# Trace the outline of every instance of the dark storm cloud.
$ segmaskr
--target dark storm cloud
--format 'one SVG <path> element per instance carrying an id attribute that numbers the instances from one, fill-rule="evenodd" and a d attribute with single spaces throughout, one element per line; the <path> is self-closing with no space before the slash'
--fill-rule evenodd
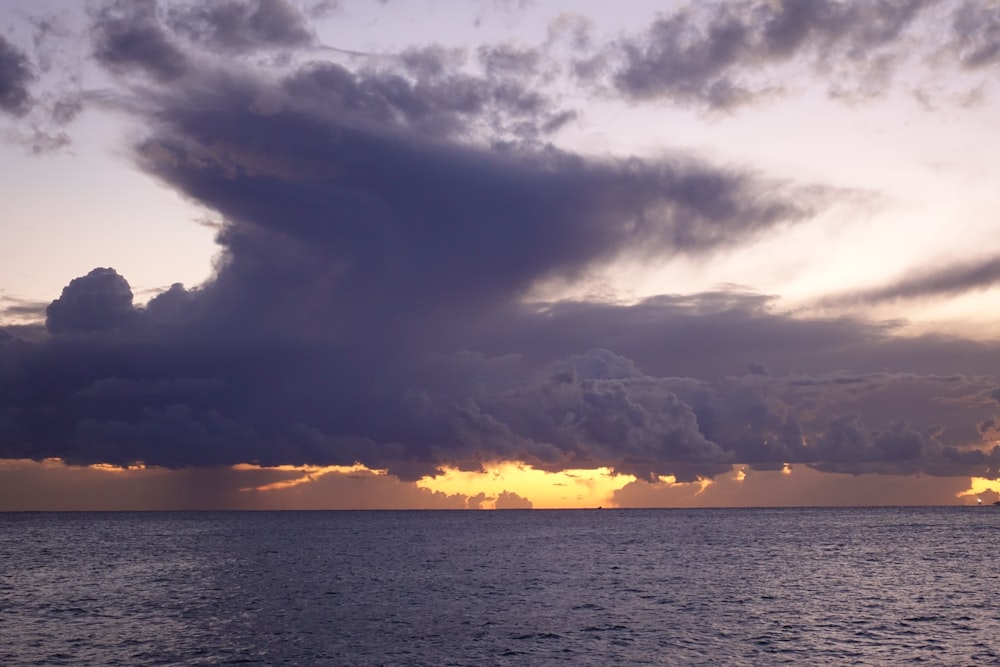
<path id="1" fill-rule="evenodd" d="M 853 88 L 861 92 L 872 89 L 871 81 L 883 81 L 891 72 L 901 46 L 900 37 L 925 8 L 935 3 L 923 0 L 885 2 L 814 0 L 785 0 L 781 2 L 717 2 L 693 4 L 660 16 L 642 35 L 624 38 L 604 56 L 614 64 L 613 83 L 618 91 L 635 99 L 663 97 L 679 102 L 714 109 L 731 109 L 766 95 L 782 92 L 765 78 L 755 78 L 762 68 L 802 60 L 824 71 L 832 93 L 841 94 Z"/>
<path id="2" fill-rule="evenodd" d="M 483 398 L 488 410 L 515 433 L 522 433 L 534 441 L 548 443 L 559 455 L 558 460 L 546 460 L 545 456 L 527 446 L 524 453 L 538 457 L 530 461 L 543 468 L 592 467 L 611 464 L 620 472 L 633 474 L 649 480 L 658 475 L 676 474 L 681 479 L 728 470 L 729 454 L 700 431 L 697 417 L 691 406 L 679 399 L 675 393 L 637 381 L 642 379 L 631 363 L 605 350 L 593 350 L 585 355 L 573 357 L 536 385 L 523 386 L 495 397 Z"/>
<path id="3" fill-rule="evenodd" d="M 995 476 L 998 454 L 972 447 L 989 436 L 995 405 L 979 399 L 996 388 L 996 379 L 892 372 L 840 372 L 803 375 L 713 375 L 711 358 L 689 354 L 701 346 L 746 358 L 750 352 L 782 362 L 782 340 L 794 340 L 815 359 L 837 357 L 855 364 L 893 344 L 883 335 L 873 334 L 866 343 L 822 321 L 804 322 L 745 308 L 726 307 L 719 318 L 654 318 L 642 306 L 623 307 L 568 334 L 560 350 L 531 362 L 523 356 L 489 357 L 462 352 L 430 354 L 399 337 L 372 330 L 370 339 L 335 340 L 293 322 L 265 334 L 255 333 L 247 320 L 188 315 L 152 321 L 153 304 L 131 328 L 57 335 L 35 345 L 0 346 L 6 404 L 0 424 L 4 457 L 59 457 L 74 463 L 136 463 L 176 467 L 244 462 L 338 464 L 361 462 L 413 480 L 446 464 L 472 470 L 491 458 L 524 460 L 546 470 L 606 466 L 647 479 L 666 474 L 685 480 L 716 475 L 738 462 L 767 471 L 795 462 L 835 472 Z M 898 368 L 959 345 L 930 339 L 893 362 Z M 635 354 L 632 358 L 594 347 L 602 341 L 620 341 Z M 970 365 L 987 366 L 995 351 L 983 348 L 977 356 L 966 351 Z M 525 350 L 526 340 L 509 339 L 509 330 L 491 344 Z M 754 343 L 753 329 L 776 336 L 769 349 Z M 646 367 L 686 368 L 691 374 L 650 374 Z M 185 292 L 189 307 L 203 306 L 209 294 Z M 591 351 L 563 358 L 555 355 L 589 342 Z M 686 298 L 688 311 L 719 309 Z M 654 325 L 647 332 L 630 327 L 638 316 Z M 519 327 L 548 318 L 525 312 Z"/>
<path id="4" fill-rule="evenodd" d="M 565 399 L 588 405 L 592 415 L 584 426 L 527 428 L 500 415 L 503 401 L 477 403 L 475 393 L 504 387 L 566 354 L 564 349 L 518 361 L 522 349 L 507 331 L 490 358 L 477 354 L 481 333 L 498 316 L 525 332 L 550 318 L 517 305 L 520 296 L 542 278 L 573 274 L 623 254 L 703 254 L 747 240 L 774 226 L 805 219 L 830 195 L 688 160 L 593 160 L 532 144 L 489 147 L 458 141 L 485 111 L 453 94 L 449 76 L 423 86 L 381 71 L 359 74 L 328 64 L 305 66 L 272 85 L 222 73 L 147 98 L 150 137 L 139 147 L 140 163 L 152 174 L 226 218 L 218 239 L 224 250 L 215 280 L 194 291 L 176 285 L 137 310 L 121 277 L 107 269 L 73 281 L 49 309 L 50 340 L 11 359 L 10 418 L 4 428 L 5 455 L 174 466 L 238 463 L 363 463 L 415 479 L 445 464 L 475 468 L 484 457 L 610 464 L 645 474 L 718 470 L 726 453 L 699 433 L 690 406 L 668 395 L 636 407 L 623 423 L 614 413 L 635 402 L 611 386 L 580 390 Z M 532 119 L 547 109 L 526 103 L 509 112 Z M 586 453 L 570 443 L 574 435 L 590 439 Z M 596 343 L 593 332 L 582 331 L 585 351 Z"/>
<path id="5" fill-rule="evenodd" d="M 880 287 L 831 296 L 820 301 L 820 306 L 839 306 L 855 304 L 877 304 L 896 300 L 937 298 L 956 295 L 971 291 L 992 288 L 1000 278 L 1000 258 L 992 258 L 961 262 L 934 269 L 924 269 L 893 283 Z"/>
<path id="6" fill-rule="evenodd" d="M 140 149 L 144 168 L 175 188 L 220 213 L 230 222 L 218 238 L 227 251 L 219 278 L 207 298 L 220 294 L 226 309 L 248 309 L 247 320 L 274 320 L 270 307 L 278 308 L 284 320 L 307 318 L 321 323 L 335 312 L 350 312 L 337 326 L 371 329 L 464 309 L 489 309 L 521 294 L 545 277 L 567 276 L 625 253 L 657 255 L 707 252 L 746 241 L 775 226 L 806 219 L 834 194 L 826 190 L 764 180 L 751 173 L 713 167 L 680 157 L 661 160 L 594 160 L 533 144 L 486 147 L 460 141 L 486 117 L 499 114 L 516 126 L 549 117 L 545 100 L 498 101 L 474 80 L 467 90 L 458 77 L 421 85 L 384 72 L 355 74 L 335 64 L 306 65 L 271 87 L 229 75 L 208 81 L 213 97 L 181 89 L 157 99 L 151 135 Z M 294 314 L 299 301 L 287 297 L 290 288 L 326 307 Z M 263 109 L 253 104 L 259 98 L 270 100 Z"/>
<path id="7" fill-rule="evenodd" d="M 687 378 L 657 378 L 643 375 L 617 378 L 575 376 L 560 374 L 542 386 L 518 390 L 519 402 L 506 415 L 513 423 L 536 422 L 523 430 L 546 433 L 547 440 L 559 443 L 561 434 L 548 434 L 550 428 L 567 434 L 561 448 L 580 464 L 589 463 L 594 452 L 605 465 L 621 456 L 613 468 L 648 479 L 672 473 L 682 482 L 711 476 L 729 469 L 729 463 L 740 462 L 762 470 L 779 470 L 783 464 L 800 463 L 831 472 L 951 475 L 962 474 L 996 477 L 1000 472 L 1000 448 L 986 452 L 943 441 L 944 428 L 928 420 L 938 416 L 933 408 L 920 416 L 926 425 L 918 432 L 903 421 L 890 421 L 883 427 L 868 429 L 859 414 L 844 411 L 872 401 L 875 394 L 906 390 L 911 411 L 913 390 L 936 397 L 956 391 L 975 392 L 980 383 L 900 374 L 772 378 L 766 381 L 749 377 L 704 381 Z M 601 444 L 615 443 L 613 457 L 601 451 Z M 894 410 L 905 411 L 907 403 L 900 400 Z M 962 385 L 957 389 L 942 387 L 952 381 Z M 605 351 L 591 351 L 587 356 L 610 354 Z M 893 414 L 893 410 L 881 410 L 882 415 Z"/>
<path id="8" fill-rule="evenodd" d="M 874 430 L 867 429 L 857 415 L 848 415 L 832 420 L 818 442 L 817 461 L 811 464 L 815 469 L 826 472 L 901 474 L 915 474 L 924 473 L 940 476 L 968 475 L 995 479 L 1000 476 L 1000 445 L 987 450 L 948 447 L 940 442 L 934 429 L 918 432 L 902 421 L 889 424 L 886 428 Z"/>
<path id="9" fill-rule="evenodd" d="M 475 471 L 491 459 L 522 460 L 546 469 L 606 466 L 647 479 L 670 474 L 684 481 L 719 474 L 737 462 L 772 471 L 789 462 L 844 471 L 996 475 L 995 454 L 980 451 L 996 406 L 982 397 L 994 389 L 995 348 L 956 339 L 895 337 L 891 326 L 842 319 L 794 318 L 775 312 L 767 296 L 730 290 L 686 296 L 665 295 L 628 306 L 587 302 L 523 303 L 523 297 L 547 278 L 576 278 L 617 259 L 703 258 L 809 218 L 839 196 L 834 190 L 768 180 L 751 171 L 718 166 L 679 155 L 647 160 L 588 157 L 553 148 L 543 138 L 571 112 L 537 89 L 545 69 L 530 50 L 497 47 L 479 52 L 481 71 L 459 71 L 460 55 L 435 48 L 412 50 L 358 70 L 327 61 L 283 66 L 278 73 L 249 73 L 206 50 L 245 51 L 243 38 L 274 46 L 282 33 L 254 34 L 246 12 L 227 23 L 192 6 L 165 23 L 155 3 L 118 3 L 94 13 L 95 56 L 110 71 L 147 73 L 148 84 L 121 104 L 146 131 L 134 154 L 142 170 L 219 217 L 220 254 L 213 279 L 192 290 L 177 284 L 138 308 L 126 279 L 107 267 L 73 280 L 47 310 L 48 337 L 29 342 L 12 335 L 0 341 L 0 457 L 181 467 L 236 464 L 365 464 L 413 480 L 447 465 Z M 770 19 L 769 47 L 778 57 L 799 48 L 800 34 L 821 35 L 833 45 L 867 44 L 896 29 L 886 14 L 861 31 L 853 18 L 836 32 L 804 4 L 800 15 Z"/>
<path id="10" fill-rule="evenodd" d="M 21 116 L 27 113 L 31 106 L 31 96 L 28 89 L 36 78 L 32 65 L 24 53 L 0 35 L 0 110 L 15 116 Z"/>

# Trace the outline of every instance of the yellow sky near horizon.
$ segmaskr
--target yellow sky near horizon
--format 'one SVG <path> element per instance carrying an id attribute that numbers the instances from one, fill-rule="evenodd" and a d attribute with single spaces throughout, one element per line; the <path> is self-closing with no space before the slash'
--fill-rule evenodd
<path id="1" fill-rule="evenodd" d="M 266 468 L 244 464 L 232 467 L 171 470 L 160 468 L 67 465 L 60 461 L 4 460 L 0 462 L 0 511 L 134 510 L 405 509 L 484 509 L 528 507 L 547 509 L 670 507 L 768 507 L 856 505 L 976 505 L 979 498 L 986 505 L 1000 498 L 1000 481 L 985 478 L 838 474 L 820 472 L 804 466 L 786 466 L 785 470 L 755 471 L 742 464 L 713 479 L 681 484 L 667 477 L 655 483 L 639 481 L 630 475 L 616 475 L 608 468 L 549 473 L 518 462 L 485 463 L 482 473 L 447 469 L 439 476 L 406 483 L 385 472 L 359 466 L 285 466 Z"/>

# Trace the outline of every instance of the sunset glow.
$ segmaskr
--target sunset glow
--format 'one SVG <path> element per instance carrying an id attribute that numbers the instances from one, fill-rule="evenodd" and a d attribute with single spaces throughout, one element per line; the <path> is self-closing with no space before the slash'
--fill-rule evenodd
<path id="1" fill-rule="evenodd" d="M 376 475 L 385 475 L 386 471 L 373 471 L 359 464 L 351 466 L 298 466 L 286 465 L 270 467 L 265 467 L 249 464 L 237 464 L 231 468 L 236 471 L 269 471 L 285 473 L 295 473 L 299 476 L 288 479 L 255 486 L 241 487 L 240 492 L 256 491 L 261 492 L 276 491 L 314 482 L 323 476 L 333 473 L 344 475 L 352 473 L 364 472 Z"/>
<path id="2" fill-rule="evenodd" d="M 636 480 L 632 475 L 615 475 L 607 468 L 588 470 L 569 469 L 557 472 L 548 472 L 535 469 L 528 465 L 509 462 L 485 464 L 482 471 L 475 472 L 446 468 L 444 474 L 433 477 L 426 477 L 416 482 L 419 487 L 450 494 L 460 494 L 468 496 L 486 495 L 484 501 L 478 506 L 482 509 L 493 509 L 497 507 L 498 500 L 504 492 L 513 493 L 529 501 L 534 508 L 586 508 L 614 506 L 613 492 Z"/>
<path id="3" fill-rule="evenodd" d="M 956 494 L 956 498 L 964 501 L 969 504 L 973 504 L 980 500 L 983 502 L 989 502 L 1000 501 L 1000 480 L 996 480 L 983 478 L 971 478 L 969 489 L 960 492 Z"/>

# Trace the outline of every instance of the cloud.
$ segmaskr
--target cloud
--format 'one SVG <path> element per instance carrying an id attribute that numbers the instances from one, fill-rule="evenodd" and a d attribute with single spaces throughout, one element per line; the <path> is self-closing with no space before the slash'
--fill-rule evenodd
<path id="1" fill-rule="evenodd" d="M 660 14 L 648 27 L 597 48 L 580 42 L 572 68 L 578 77 L 633 100 L 659 100 L 712 112 L 732 112 L 739 107 L 789 93 L 789 89 L 818 82 L 826 86 L 828 97 L 853 102 L 883 96 L 901 74 L 913 85 L 913 76 L 929 85 L 940 82 L 942 71 L 972 73 L 994 67 L 1000 60 L 1000 13 L 992 3 L 976 0 L 942 3 L 935 0 L 906 0 L 898 2 L 869 2 L 861 0 L 783 0 L 779 2 L 712 2 L 690 3 Z M 925 91 L 919 93 L 924 104 L 929 102 Z"/>
<path id="2" fill-rule="evenodd" d="M 47 307 L 46 328 L 53 333 L 88 332 L 126 327 L 134 322 L 136 313 L 132 304 L 133 294 L 127 281 L 111 268 L 96 268 L 85 276 L 74 279 L 63 290 L 62 295 Z"/>
<path id="3" fill-rule="evenodd" d="M 495 509 L 532 509 L 533 505 L 530 500 L 524 498 L 513 492 L 502 491 L 498 496 L 495 502 Z"/>
<path id="4" fill-rule="evenodd" d="M 462 70 L 463 55 L 430 47 L 355 69 L 330 61 L 289 61 L 271 70 L 249 72 L 231 56 L 257 46 L 308 49 L 312 35 L 285 3 L 182 5 L 164 18 L 155 2 L 110 4 L 92 14 L 95 59 L 114 74 L 143 73 L 143 86 L 122 88 L 120 108 L 143 130 L 132 154 L 139 169 L 219 217 L 219 256 L 212 279 L 190 290 L 178 284 L 139 307 L 125 278 L 109 267 L 72 280 L 47 309 L 47 338 L 31 341 L 8 335 L 0 344 L 0 457 L 177 468 L 235 465 L 366 465 L 410 482 L 448 467 L 477 471 L 488 460 L 520 460 L 546 470 L 606 467 L 653 481 L 668 475 L 684 482 L 715 477 L 742 463 L 757 471 L 775 471 L 790 463 L 843 472 L 997 476 L 998 451 L 987 449 L 995 404 L 982 398 L 999 383 L 981 372 L 995 360 L 995 347 L 952 338 L 901 338 L 890 323 L 801 317 L 778 312 L 769 296 L 729 289 L 690 295 L 662 295 L 629 305 L 581 301 L 527 302 L 531 290 L 551 278 L 575 279 L 620 259 L 710 258 L 813 217 L 841 195 L 832 189 L 766 178 L 756 172 L 675 154 L 651 159 L 595 157 L 558 149 L 545 141 L 571 111 L 536 89 L 547 68 L 538 52 L 507 45 L 477 51 L 479 70 Z M 704 44 L 686 14 L 661 19 L 651 37 L 696 41 L 678 51 L 635 51 L 654 69 L 665 63 L 681 68 L 667 79 L 629 80 L 630 94 L 677 94 L 704 101 L 708 82 L 727 80 L 739 58 L 725 44 L 768 62 L 812 49 L 858 50 L 860 60 L 895 39 L 919 6 L 784 3 L 744 16 L 743 5 L 712 5 Z M 285 21 L 258 25 L 254 16 L 266 7 Z M 495 500 L 509 506 L 521 502 L 510 494 Z"/>
<path id="5" fill-rule="evenodd" d="M 836 78 L 846 76 L 863 89 L 872 77 L 883 78 L 897 56 L 901 35 L 930 3 L 919 0 L 897 3 L 843 2 L 804 0 L 786 0 L 782 2 L 698 3 L 660 16 L 641 35 L 623 38 L 610 52 L 609 57 L 622 63 L 614 69 L 613 84 L 618 91 L 634 99 L 661 97 L 706 108 L 726 110 L 781 91 L 754 74 L 764 68 L 806 59 L 817 67 L 830 67 L 830 63 L 845 63 L 827 76 L 832 76 L 831 91 L 843 84 Z"/>
<path id="6" fill-rule="evenodd" d="M 244 466 L 235 469 L 227 467 L 193 467 L 176 471 L 154 468 L 118 470 L 101 467 L 68 466 L 56 461 L 35 462 L 19 460 L 0 462 L 0 506 L 17 511 L 198 510 L 240 510 L 279 509 L 302 510 L 345 509 L 466 509 L 469 496 L 436 492 L 403 482 L 392 476 L 363 471 L 353 472 L 321 470 L 313 473 L 306 482 L 287 486 L 283 484 L 311 473 L 302 471 Z M 515 494 L 509 494 L 504 503 L 519 502 Z"/>
<path id="7" fill-rule="evenodd" d="M 937 298 L 956 295 L 975 290 L 990 289 L 1000 278 L 1000 258 L 990 257 L 983 259 L 959 262 L 933 269 L 923 269 L 893 283 L 879 287 L 829 296 L 820 301 L 820 306 L 839 306 L 857 304 L 872 305 L 896 300 Z"/>
<path id="8" fill-rule="evenodd" d="M 159 82 L 164 83 L 177 79 L 187 71 L 190 65 L 188 58 L 163 27 L 158 15 L 158 6 L 156 0 L 119 0 L 103 5 L 95 14 L 92 30 L 95 59 L 104 66 L 115 72 L 124 73 L 134 70 L 141 71 Z"/>
<path id="9" fill-rule="evenodd" d="M 488 74 L 503 74 L 510 73 L 516 75 L 535 74 L 540 66 L 541 54 L 538 50 L 507 44 L 499 45 L 485 45 L 478 48 L 478 58 Z"/>
<path id="10" fill-rule="evenodd" d="M 466 90 L 461 79 L 415 84 L 393 73 L 353 73 L 336 64 L 303 65 L 272 84 L 233 74 L 209 74 L 207 82 L 175 87 L 152 97 L 150 134 L 138 149 L 142 167 L 178 191 L 218 212 L 227 222 L 218 239 L 225 250 L 219 275 L 203 296 L 234 317 L 239 310 L 245 327 L 310 319 L 315 327 L 357 328 L 380 330 L 405 325 L 409 334 L 418 322 L 467 309 L 465 316 L 516 299 L 544 278 L 568 276 L 624 255 L 705 254 L 758 237 L 767 230 L 808 219 L 834 196 L 832 191 L 766 180 L 750 172 L 712 166 L 679 156 L 657 160 L 587 158 L 536 143 L 487 145 L 466 139 L 482 119 L 500 114 L 519 126 L 547 123 L 551 112 L 542 101 L 523 104 L 506 96 L 498 101 L 474 80 Z"/>
<path id="11" fill-rule="evenodd" d="M 69 145 L 72 139 L 63 128 L 76 118 L 82 109 L 85 96 L 80 90 L 80 57 L 69 54 L 72 34 L 61 18 L 54 15 L 24 15 L 24 25 L 14 27 L 10 32 L 15 36 L 21 29 L 31 31 L 30 40 L 25 40 L 26 50 L 0 36 L 0 113 L 5 112 L 12 117 L 12 122 L 0 129 L 0 140 L 9 146 L 15 146 L 36 155 L 53 153 Z"/>
<path id="12" fill-rule="evenodd" d="M 0 111 L 15 116 L 22 116 L 28 112 L 32 105 L 29 87 L 37 78 L 32 65 L 24 53 L 0 35 Z"/>
<path id="13" fill-rule="evenodd" d="M 211 50 L 237 53 L 265 47 L 276 48 L 288 48 L 310 45 L 315 38 L 304 16 L 296 6 L 286 0 L 227 0 L 208 4 L 190 4 L 170 7 L 166 22 L 174 31 L 190 40 Z"/>
<path id="14" fill-rule="evenodd" d="M 0 307 L 0 313 L 5 321 L 19 320 L 30 322 L 37 322 L 44 321 L 49 302 L 25 300 L 13 297 L 0 296 L 0 303 L 8 304 Z"/>
<path id="15" fill-rule="evenodd" d="M 446 466 L 475 471 L 483 460 L 520 460 L 545 470 L 607 467 L 648 480 L 671 475 L 681 481 L 715 477 L 741 462 L 759 470 L 776 470 L 791 462 L 833 472 L 996 476 L 1000 450 L 982 448 L 991 438 L 996 401 L 984 399 L 997 387 L 996 378 L 892 371 L 714 375 L 711 355 L 691 353 L 693 344 L 768 359 L 771 369 L 800 365 L 782 341 L 795 339 L 808 357 L 871 366 L 872 362 L 913 369 L 947 351 L 953 356 L 963 341 L 895 341 L 876 329 L 863 338 L 820 319 L 811 322 L 744 308 L 739 297 L 713 319 L 704 313 L 719 307 L 717 295 L 685 300 L 688 311 L 646 305 L 601 307 L 602 318 L 579 321 L 551 349 L 530 331 L 551 317 L 526 308 L 497 339 L 480 341 L 520 353 L 498 356 L 469 353 L 467 343 L 480 340 L 475 326 L 453 340 L 438 335 L 421 342 L 373 328 L 345 338 L 310 328 L 317 324 L 288 319 L 281 328 L 261 329 L 209 307 L 213 285 L 191 293 L 177 286 L 157 299 L 182 299 L 161 313 L 156 299 L 123 328 L 107 328 L 117 317 L 103 317 L 30 345 L 12 338 L 0 346 L 0 382 L 8 401 L 0 421 L 0 452 L 5 458 L 61 458 L 76 465 L 96 462 L 184 467 L 255 462 L 264 465 L 348 465 L 359 462 L 412 481 Z M 987 346 L 967 349 L 969 366 L 981 368 L 996 352 Z M 565 357 L 565 350 L 603 340 L 635 357 L 598 348 Z M 646 368 L 682 368 L 686 359 L 688 374 L 653 374 Z M 651 324 L 646 332 L 632 326 L 637 316 Z M 772 348 L 759 347 L 757 340 L 772 340 Z M 463 328 L 456 318 L 446 328 Z"/>
<path id="16" fill-rule="evenodd" d="M 314 63 L 297 70 L 283 82 L 285 92 L 302 105 L 325 116 L 338 114 L 341 121 L 373 128 L 401 125 L 426 137 L 464 136 L 497 133 L 507 139 L 534 139 L 549 135 L 572 118 L 572 112 L 558 107 L 544 95 L 534 91 L 527 83 L 512 78 L 492 79 L 457 73 L 444 74 L 443 69 L 452 56 L 433 50 L 410 50 L 400 56 L 401 70 L 386 69 L 356 73 L 334 63 Z"/>
<path id="17" fill-rule="evenodd" d="M 741 474 L 728 474 L 717 477 L 709 486 L 632 482 L 614 493 L 615 503 L 621 507 L 723 507 L 746 506 L 756 507 L 851 506 L 881 506 L 892 505 L 913 506 L 933 504 L 955 505 L 957 496 L 968 489 L 968 479 L 903 475 L 855 475 L 822 473 L 803 466 L 794 466 L 782 471 L 751 471 L 740 469 Z"/>
<path id="18" fill-rule="evenodd" d="M 965 68 L 975 69 L 992 66 L 1000 62 L 1000 9 L 994 5 L 970 0 L 962 3 L 953 13 L 952 22 L 952 39 L 949 45 Z"/>

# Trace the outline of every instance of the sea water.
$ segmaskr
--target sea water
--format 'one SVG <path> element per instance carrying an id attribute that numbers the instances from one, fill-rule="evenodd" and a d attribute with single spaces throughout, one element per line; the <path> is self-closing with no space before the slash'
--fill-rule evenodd
<path id="1" fill-rule="evenodd" d="M 1000 507 L 914 508 L 399 512 L 57 513 L 0 513 L 0 665 L 636 665 L 1000 665 Z"/>

